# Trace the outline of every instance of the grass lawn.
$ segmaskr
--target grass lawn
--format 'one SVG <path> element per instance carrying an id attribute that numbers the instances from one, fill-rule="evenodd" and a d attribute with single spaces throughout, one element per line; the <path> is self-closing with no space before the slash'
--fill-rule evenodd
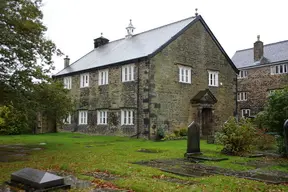
<path id="1" fill-rule="evenodd" d="M 288 191 L 288 186 L 282 185 L 270 185 L 260 182 L 232 177 L 224 176 L 214 176 L 195 178 L 182 177 L 163 172 L 155 168 L 133 164 L 131 162 L 154 159 L 182 158 L 186 149 L 186 140 L 176 141 L 156 142 L 139 139 L 133 139 L 121 137 L 105 136 L 94 136 L 72 133 L 56 133 L 54 134 L 32 135 L 8 136 L 0 136 L 0 144 L 25 144 L 38 145 L 43 142 L 47 143 L 44 150 L 35 151 L 23 161 L 5 162 L 0 162 L 0 183 L 9 180 L 11 173 L 25 167 L 30 167 L 45 170 L 63 171 L 71 173 L 81 179 L 93 180 L 95 178 L 84 175 L 88 172 L 97 170 L 106 171 L 120 176 L 120 178 L 111 182 L 122 188 L 131 189 L 135 191 L 190 191 L 284 191 Z M 207 164 L 237 170 L 246 170 L 255 168 L 238 164 L 234 164 L 235 161 L 244 163 L 251 159 L 240 157 L 229 157 L 228 161 L 214 162 L 205 162 Z M 219 153 L 221 146 L 208 144 L 204 141 L 201 141 L 201 150 L 205 156 L 209 156 L 226 157 Z M 162 180 L 156 178 L 164 176 L 163 175 L 197 183 L 193 185 L 183 185 Z M 136 152 L 140 148 L 163 150 L 163 153 L 150 153 Z M 270 169 L 279 169 L 288 173 L 288 168 L 285 166 L 280 168 L 276 166 L 271 166 Z M 287 165 L 288 161 L 284 160 Z"/>

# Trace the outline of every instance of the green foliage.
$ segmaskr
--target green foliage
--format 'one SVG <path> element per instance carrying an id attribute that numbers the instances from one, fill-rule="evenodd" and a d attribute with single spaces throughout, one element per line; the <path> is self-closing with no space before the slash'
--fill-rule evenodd
<path id="1" fill-rule="evenodd" d="M 277 148 L 277 152 L 282 155 L 286 155 L 286 154 L 285 142 L 283 136 L 278 135 L 276 139 Z"/>
<path id="2" fill-rule="evenodd" d="M 188 130 L 188 128 L 181 128 L 179 131 L 179 136 L 187 136 Z"/>
<path id="3" fill-rule="evenodd" d="M 251 122 L 247 119 L 241 119 L 238 123 L 236 119 L 234 119 L 236 118 L 230 117 L 226 123 L 222 127 L 221 131 L 217 132 L 215 136 L 216 142 L 221 144 L 224 145 L 223 152 L 231 154 L 239 155 L 250 151 L 253 145 L 253 144 L 255 137 L 255 129 Z"/>
<path id="4" fill-rule="evenodd" d="M 283 134 L 283 126 L 285 121 L 288 117 L 288 87 L 284 88 L 286 89 L 278 90 L 276 91 L 269 96 L 268 101 L 265 107 L 263 112 L 262 112 L 257 115 L 258 121 L 261 121 L 263 126 L 267 127 L 270 132 L 276 132 L 280 135 L 282 136 Z"/>
<path id="5" fill-rule="evenodd" d="M 174 135 L 177 137 L 181 136 L 180 135 L 180 131 L 178 129 L 174 129 L 176 130 L 173 130 Z"/>
<path id="6" fill-rule="evenodd" d="M 161 126 L 157 128 L 156 136 L 156 140 L 162 140 L 165 136 L 165 131 L 163 127 L 164 126 Z"/>
<path id="7" fill-rule="evenodd" d="M 271 94 L 270 95 L 263 111 L 257 114 L 255 122 L 261 127 L 267 128 L 269 132 L 276 132 L 279 136 L 277 143 L 278 148 L 278 152 L 283 153 L 285 152 L 284 148 L 283 135 L 283 126 L 285 121 L 288 117 L 288 85 L 286 88 L 279 90 L 276 91 Z"/>
<path id="8" fill-rule="evenodd" d="M 7 105 L 9 106 L 4 106 L 0 107 L 0 134 L 11 135 L 18 134 L 26 132 L 29 130 L 29 127 L 26 120 L 27 118 L 26 116 L 19 111 L 18 111 L 11 105 Z"/>
<path id="9" fill-rule="evenodd" d="M 256 129 L 256 133 L 255 146 L 260 150 L 266 150 L 273 149 L 275 146 L 275 137 L 272 135 L 267 134 L 267 131 L 264 129 Z"/>

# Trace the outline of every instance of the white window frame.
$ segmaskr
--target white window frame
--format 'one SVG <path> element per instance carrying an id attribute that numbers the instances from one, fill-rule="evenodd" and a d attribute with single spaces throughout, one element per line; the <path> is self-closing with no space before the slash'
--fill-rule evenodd
<path id="1" fill-rule="evenodd" d="M 64 120 L 63 118 L 63 123 L 66 124 L 71 124 L 71 114 L 69 114 Z"/>
<path id="2" fill-rule="evenodd" d="M 108 121 L 108 115 L 107 117 L 108 113 L 106 110 L 100 110 L 98 111 L 97 112 L 97 125 L 107 125 Z"/>
<path id="3" fill-rule="evenodd" d="M 134 111 L 132 110 L 121 110 L 121 125 L 134 125 Z"/>
<path id="4" fill-rule="evenodd" d="M 281 64 L 279 65 L 275 65 L 270 67 L 270 71 L 271 75 L 277 75 L 284 74 L 288 73 L 288 64 Z"/>
<path id="5" fill-rule="evenodd" d="M 67 89 L 71 89 L 72 87 L 72 78 L 70 77 L 64 77 L 63 82 L 64 80 L 64 88 Z"/>
<path id="6" fill-rule="evenodd" d="M 247 92 L 238 92 L 237 95 L 237 101 L 247 101 Z"/>
<path id="7" fill-rule="evenodd" d="M 87 125 L 88 119 L 88 111 L 86 110 L 82 110 L 80 111 L 79 112 L 79 120 L 78 124 L 81 125 Z"/>
<path id="8" fill-rule="evenodd" d="M 134 75 L 135 65 L 133 64 L 128 64 L 130 65 L 126 65 L 122 66 L 122 82 L 125 82 L 134 81 Z"/>
<path id="9" fill-rule="evenodd" d="M 241 109 L 241 116 L 244 117 L 245 117 L 246 112 L 248 112 L 248 117 L 249 117 L 251 113 L 249 112 L 251 112 L 250 109 Z"/>
<path id="10" fill-rule="evenodd" d="M 219 72 L 217 71 L 208 71 L 208 86 L 217 87 L 219 86 Z"/>
<path id="11" fill-rule="evenodd" d="M 108 80 L 109 70 L 107 69 L 103 70 L 99 70 L 98 75 L 98 85 L 104 85 L 108 84 Z"/>
<path id="12" fill-rule="evenodd" d="M 85 74 L 81 74 L 80 77 L 80 88 L 87 87 L 89 87 L 89 73 L 83 73 Z"/>
<path id="13" fill-rule="evenodd" d="M 240 71 L 239 72 L 238 79 L 241 79 L 248 78 L 248 71 L 246 70 L 242 70 Z"/>
<path id="14" fill-rule="evenodd" d="M 192 84 L 191 83 L 191 67 L 181 66 L 179 66 L 179 82 L 184 83 Z"/>

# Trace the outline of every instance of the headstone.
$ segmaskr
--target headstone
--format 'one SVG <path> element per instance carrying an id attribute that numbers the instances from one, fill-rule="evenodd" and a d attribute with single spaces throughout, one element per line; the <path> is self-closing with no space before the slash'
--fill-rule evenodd
<path id="1" fill-rule="evenodd" d="M 284 132 L 284 137 L 286 152 L 287 157 L 288 155 L 288 119 L 287 119 L 284 124 L 283 128 Z"/>
<path id="2" fill-rule="evenodd" d="M 188 131 L 187 146 L 186 156 L 189 157 L 189 155 L 201 154 L 200 149 L 200 125 L 193 121 L 188 127 Z"/>
<path id="3" fill-rule="evenodd" d="M 68 186 L 64 184 L 64 178 L 47 172 L 31 168 L 25 168 L 11 174 L 11 184 L 20 184 L 26 186 L 30 188 L 39 189 L 43 189 L 59 187 L 64 186 L 62 187 L 66 187 Z"/>

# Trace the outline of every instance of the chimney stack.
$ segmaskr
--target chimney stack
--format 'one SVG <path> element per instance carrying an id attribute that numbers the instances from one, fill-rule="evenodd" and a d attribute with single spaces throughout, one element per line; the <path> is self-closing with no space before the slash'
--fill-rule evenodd
<path id="1" fill-rule="evenodd" d="M 100 34 L 102 35 L 98 38 L 94 39 L 94 48 L 97 48 L 108 43 L 109 41 L 109 40 L 103 37 L 103 33 Z"/>
<path id="2" fill-rule="evenodd" d="M 70 59 L 67 54 L 66 57 L 64 59 L 64 68 L 68 67 L 70 63 Z"/>
<path id="3" fill-rule="evenodd" d="M 260 40 L 260 35 L 258 35 L 257 38 L 257 40 L 254 44 L 254 62 L 259 61 L 260 61 L 264 54 L 263 42 L 261 41 Z"/>

